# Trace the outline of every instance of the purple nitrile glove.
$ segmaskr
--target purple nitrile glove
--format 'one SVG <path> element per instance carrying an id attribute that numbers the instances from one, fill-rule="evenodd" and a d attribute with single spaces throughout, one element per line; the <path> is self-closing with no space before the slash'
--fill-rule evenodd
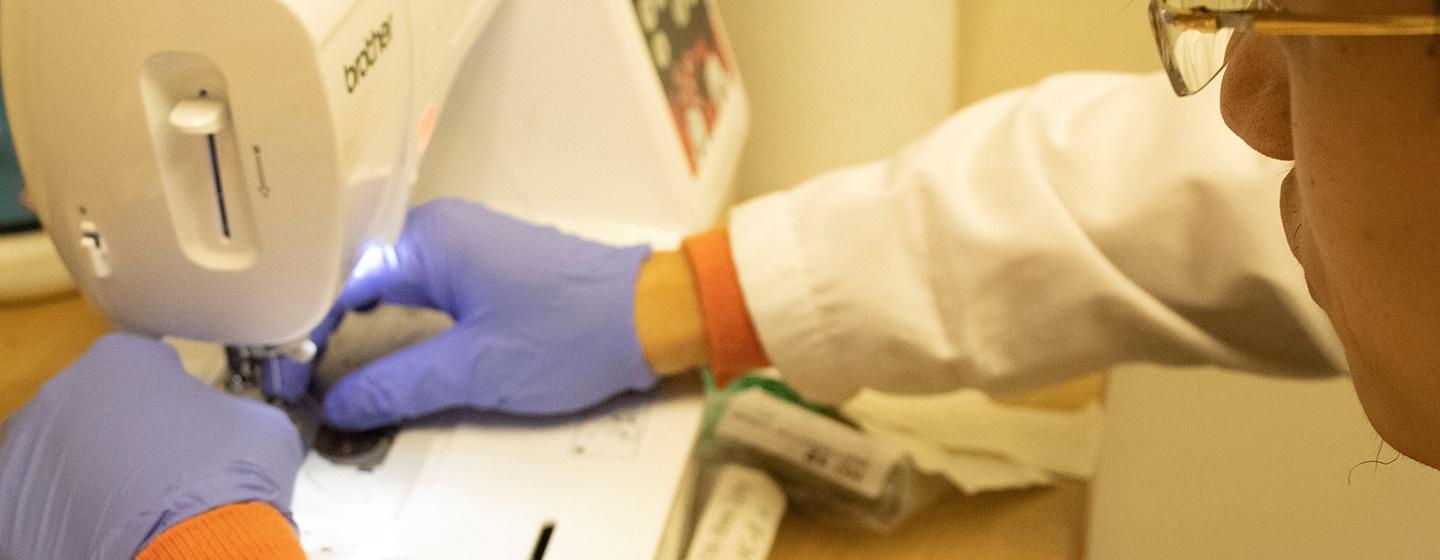
<path id="1" fill-rule="evenodd" d="M 359 266 L 336 307 L 313 337 L 321 343 L 337 325 L 344 311 L 380 303 L 438 309 L 454 317 L 454 326 L 429 340 L 387 356 L 347 376 L 325 395 L 326 420 L 342 429 L 367 429 L 452 408 L 470 408 L 533 415 L 563 414 L 588 408 L 623 392 L 650 389 L 658 379 L 643 357 L 633 316 L 637 273 L 651 252 L 644 246 L 619 248 L 596 243 L 515 219 L 474 203 L 443 198 L 412 209 L 398 245 Z M 281 371 L 286 388 L 305 387 L 307 368 L 290 362 Z"/>
<path id="2" fill-rule="evenodd" d="M 101 339 L 80 359 L 47 383 L 33 400 L 6 423 L 0 445 L 0 558 L 35 560 L 112 559 L 134 557 L 154 536 L 187 519 L 229 503 L 264 502 L 287 514 L 303 451 L 298 433 L 285 414 L 267 405 L 228 396 L 185 373 L 175 351 L 156 339 L 112 334 Z"/>

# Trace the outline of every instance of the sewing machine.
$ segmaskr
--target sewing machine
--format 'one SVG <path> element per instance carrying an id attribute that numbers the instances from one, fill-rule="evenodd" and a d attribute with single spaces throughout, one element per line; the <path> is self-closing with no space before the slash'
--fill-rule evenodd
<path id="1" fill-rule="evenodd" d="M 365 248 L 395 241 L 407 206 L 439 196 L 464 196 L 529 219 L 603 240 L 669 242 L 711 223 L 726 202 L 747 123 L 747 103 L 714 6 L 706 0 L 597 0 L 557 2 L 482 0 L 153 0 L 7 0 L 0 4 L 0 67 L 22 170 L 48 234 L 82 292 L 122 330 L 226 345 L 254 366 L 284 354 L 307 359 L 306 333 L 325 314 Z M 670 396 L 632 396 L 591 414 L 545 422 L 490 416 L 444 421 L 400 432 L 385 462 L 365 472 L 310 456 L 294 505 L 307 549 L 315 558 L 635 558 L 678 555 L 671 506 L 684 503 L 685 471 L 701 404 L 693 392 Z M 197 370 L 225 369 L 213 361 Z"/>

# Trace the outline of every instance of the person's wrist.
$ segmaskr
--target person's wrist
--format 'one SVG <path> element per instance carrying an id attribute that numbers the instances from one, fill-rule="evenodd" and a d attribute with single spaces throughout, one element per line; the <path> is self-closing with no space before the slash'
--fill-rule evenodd
<path id="1" fill-rule="evenodd" d="M 635 304 L 635 318 L 637 332 L 645 359 L 652 369 L 663 376 L 688 371 L 703 364 L 708 353 L 702 313 L 693 271 L 685 256 L 678 252 L 656 252 L 641 267 L 637 281 Z"/>

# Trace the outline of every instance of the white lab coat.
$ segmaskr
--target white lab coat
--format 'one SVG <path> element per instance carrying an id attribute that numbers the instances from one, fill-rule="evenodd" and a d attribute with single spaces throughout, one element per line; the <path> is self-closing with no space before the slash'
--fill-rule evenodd
<path id="1" fill-rule="evenodd" d="M 1343 352 L 1328 320 L 1309 297 L 1301 270 L 1289 252 L 1278 216 L 1278 185 L 1290 165 L 1258 155 L 1226 128 L 1219 115 L 1218 86 L 1192 98 L 1178 99 L 1160 75 L 1076 74 L 1053 77 L 1029 89 L 1006 93 L 967 108 L 893 158 L 825 174 L 788 191 L 749 201 L 733 211 L 730 224 L 732 248 L 745 298 L 763 346 L 788 381 L 809 398 L 838 403 L 864 386 L 898 392 L 931 392 L 972 386 L 993 393 L 1022 391 L 1133 360 L 1183 365 L 1209 363 L 1246 370 L 1299 375 L 1325 375 L 1344 371 Z"/>

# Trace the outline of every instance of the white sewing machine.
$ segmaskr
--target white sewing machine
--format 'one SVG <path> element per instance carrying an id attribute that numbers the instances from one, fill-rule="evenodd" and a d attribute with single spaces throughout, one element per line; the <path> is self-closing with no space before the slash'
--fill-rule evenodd
<path id="1" fill-rule="evenodd" d="M 22 169 L 44 226 L 82 292 L 122 330 L 231 345 L 260 360 L 279 352 L 305 353 L 299 341 L 326 312 L 366 246 L 394 241 L 408 205 L 439 196 L 462 196 L 578 233 L 614 240 L 670 240 L 710 224 L 727 201 L 747 122 L 746 100 L 715 9 L 707 0 L 209 0 L 7 0 L 0 4 L 0 69 Z M 680 490 L 699 413 L 697 396 L 634 397 L 582 418 L 545 422 L 498 418 L 401 432 L 387 462 L 370 473 L 309 461 L 294 506 L 315 558 L 535 558 L 537 545 L 548 558 L 637 558 L 674 555 L 677 543 L 661 547 L 666 515 Z"/>

